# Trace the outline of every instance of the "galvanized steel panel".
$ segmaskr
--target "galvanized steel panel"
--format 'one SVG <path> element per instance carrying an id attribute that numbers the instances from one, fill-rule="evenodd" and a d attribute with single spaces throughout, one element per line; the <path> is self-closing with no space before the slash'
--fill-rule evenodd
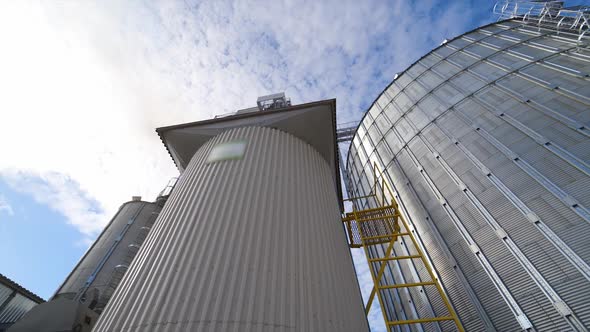
<path id="1" fill-rule="evenodd" d="M 524 319 L 520 325 L 504 299 L 475 255 L 485 255 L 534 328 L 538 330 L 582 330 L 590 327 L 590 301 L 581 299 L 590 290 L 590 281 L 566 255 L 573 254 L 587 266 L 590 262 L 590 217 L 588 213 L 590 205 L 590 176 L 586 170 L 590 160 L 590 133 L 586 127 L 590 120 L 590 81 L 578 73 L 588 73 L 590 62 L 575 46 L 577 42 L 547 29 L 536 30 L 516 20 L 493 24 L 465 35 L 437 49 L 398 77 L 392 86 L 407 87 L 397 94 L 390 97 L 393 105 L 387 106 L 409 116 L 391 118 L 395 123 L 382 142 L 389 145 L 395 157 L 386 171 L 400 193 L 403 206 L 417 206 L 412 200 L 419 200 L 436 226 L 447 248 L 465 274 L 468 284 L 457 282 L 455 274 L 444 272 L 446 264 L 438 244 L 430 234 L 428 221 L 414 207 L 408 210 L 416 228 L 423 232 L 423 240 L 461 319 L 473 321 L 473 312 L 467 313 L 469 299 L 458 295 L 457 289 L 473 289 L 497 331 L 511 331 L 527 325 Z M 467 230 L 482 252 L 474 254 L 448 215 L 450 207 Z M 437 312 L 441 305 L 435 301 L 429 304 L 416 301 L 417 310 L 423 313 L 430 304 Z M 563 305 L 552 304 L 557 296 L 572 310 L 572 315 L 564 314 Z M 534 213 L 543 222 L 542 226 L 534 225 L 529 213 Z M 503 229 L 499 233 L 487 224 L 491 220 Z M 367 117 L 362 122 L 367 128 L 374 121 Z M 502 231 L 511 239 L 507 242 L 501 239 Z M 414 190 L 416 195 L 408 195 L 406 188 Z M 348 159 L 359 158 L 353 152 Z M 417 88 L 418 83 L 429 91 Z"/>
<path id="2" fill-rule="evenodd" d="M 16 322 L 20 318 L 33 307 L 38 304 L 37 303 L 24 296 L 20 294 L 16 294 L 7 304 L 0 313 L 0 323 L 7 323 Z"/>
<path id="3" fill-rule="evenodd" d="M 10 288 L 2 284 L 0 284 L 0 305 L 4 303 L 10 296 L 13 292 L 14 291 Z"/>

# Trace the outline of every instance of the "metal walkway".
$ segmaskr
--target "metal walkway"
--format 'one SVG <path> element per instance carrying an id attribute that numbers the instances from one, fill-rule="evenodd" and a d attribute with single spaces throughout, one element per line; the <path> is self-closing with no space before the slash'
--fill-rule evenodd
<path id="1" fill-rule="evenodd" d="M 365 309 L 367 316 L 376 293 L 382 309 L 383 316 L 388 331 L 392 331 L 395 326 L 411 324 L 417 324 L 447 321 L 454 321 L 457 331 L 464 332 L 463 328 L 442 287 L 436 278 L 430 266 L 412 233 L 408 231 L 409 226 L 399 210 L 398 205 L 387 182 L 374 164 L 373 169 L 374 184 L 370 195 L 346 199 L 353 203 L 353 211 L 345 214 L 342 220 L 345 224 L 351 248 L 363 248 L 367 259 L 374 284 L 374 286 Z M 384 309 L 384 297 L 387 292 L 394 292 L 402 288 L 423 287 L 435 287 L 447 310 L 447 314 L 443 316 L 429 317 L 416 317 L 401 320 L 389 319 Z M 389 284 L 384 279 L 385 268 L 390 264 L 404 260 L 410 260 L 421 261 L 429 275 L 429 280 L 417 280 L 408 282 Z M 402 256 L 396 256 L 393 249 L 395 242 L 399 239 L 410 240 L 404 242 L 409 246 L 413 246 L 413 254 Z M 360 199 L 376 201 L 374 208 L 358 209 L 358 203 Z M 379 250 L 371 250 L 374 253 L 385 253 L 380 257 L 374 257 L 370 252 L 370 247 L 378 247 L 387 248 L 383 251 Z"/>

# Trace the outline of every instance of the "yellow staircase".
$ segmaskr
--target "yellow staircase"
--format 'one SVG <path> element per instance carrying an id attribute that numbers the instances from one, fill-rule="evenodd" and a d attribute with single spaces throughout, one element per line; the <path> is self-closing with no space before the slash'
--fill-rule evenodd
<path id="1" fill-rule="evenodd" d="M 392 331 L 394 326 L 410 324 L 416 324 L 446 321 L 454 321 L 457 331 L 464 332 L 462 325 L 418 244 L 413 234 L 409 230 L 409 226 L 401 213 L 390 187 L 384 178 L 382 172 L 378 172 L 377 165 L 373 164 L 373 170 L 374 184 L 370 195 L 346 199 L 352 202 L 353 211 L 345 214 L 342 220 L 345 223 L 351 248 L 363 248 L 368 262 L 374 286 L 365 309 L 368 316 L 373 301 L 376 293 L 382 309 L 382 312 L 388 331 Z M 384 308 L 384 294 L 398 289 L 421 286 L 436 287 L 438 293 L 446 307 L 448 314 L 443 316 L 433 317 L 415 317 L 405 320 L 389 320 Z M 430 280 L 426 281 L 417 280 L 409 283 L 383 284 L 383 278 L 386 266 L 395 261 L 416 259 L 421 261 L 429 275 Z M 415 254 L 403 256 L 392 255 L 394 244 L 398 239 L 410 239 L 404 243 L 414 246 Z M 361 210 L 356 208 L 360 199 L 369 200 L 374 200 L 376 207 Z M 371 257 L 369 250 L 370 246 L 380 246 L 385 249 L 383 257 Z M 383 252 L 380 250 L 373 250 L 372 252 Z"/>

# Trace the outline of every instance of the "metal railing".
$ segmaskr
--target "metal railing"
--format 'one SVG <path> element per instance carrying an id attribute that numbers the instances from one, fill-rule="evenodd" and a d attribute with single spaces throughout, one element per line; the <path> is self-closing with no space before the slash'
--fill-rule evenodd
<path id="1" fill-rule="evenodd" d="M 514 18 L 520 19 L 527 24 L 542 28 L 546 28 L 555 30 L 559 33 L 575 34 L 578 41 L 582 43 L 587 36 L 586 33 L 590 27 L 590 6 L 583 6 L 563 7 L 563 1 L 525 1 L 503 0 L 496 2 L 493 8 L 493 13 L 498 16 L 498 20 Z"/>

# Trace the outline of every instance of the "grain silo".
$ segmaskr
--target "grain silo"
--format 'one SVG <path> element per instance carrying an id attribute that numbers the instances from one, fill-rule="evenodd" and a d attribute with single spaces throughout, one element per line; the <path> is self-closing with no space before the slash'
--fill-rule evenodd
<path id="1" fill-rule="evenodd" d="M 415 234 L 434 269 L 435 278 L 439 280 L 465 328 L 472 331 L 508 331 L 527 330 L 550 331 L 586 331 L 590 325 L 590 247 L 587 242 L 590 235 L 590 81 L 589 38 L 586 33 L 590 20 L 588 7 L 562 8 L 559 1 L 500 2 L 495 10 L 513 17 L 478 28 L 445 42 L 400 73 L 380 95 L 366 113 L 353 138 L 348 157 L 349 192 L 351 196 L 369 195 L 374 189 L 375 167 L 384 171 L 375 177 L 390 183 L 401 214 L 410 221 L 410 227 L 401 231 Z M 434 288 L 423 286 L 422 281 L 430 278 L 426 270 L 408 259 L 389 263 L 383 274 L 390 284 L 404 283 L 414 285 L 405 289 L 391 288 L 379 290 L 387 321 L 414 320 L 445 310 Z M 447 322 L 429 322 L 411 327 L 431 331 L 454 331 L 457 326 Z M 416 255 L 407 246 L 407 241 L 396 241 L 392 254 L 397 257 Z M 369 258 L 381 257 L 385 248 L 372 248 Z M 358 209 L 372 208 L 370 200 L 358 200 Z M 405 327 L 391 326 L 397 332 Z"/>
<path id="2" fill-rule="evenodd" d="M 50 300 L 35 307 L 10 328 L 9 332 L 28 331 L 48 332 L 59 331 L 90 331 L 96 320 L 106 305 L 148 234 L 165 201 L 165 197 L 161 195 L 156 202 L 150 202 L 142 201 L 140 197 L 135 197 L 130 201 L 123 204 L 95 241 L 83 256 Z"/>
<path id="3" fill-rule="evenodd" d="M 95 331 L 158 331 L 163 329 L 193 331 L 251 331 L 255 330 L 292 331 L 367 331 L 368 327 L 352 262 L 341 223 L 341 194 L 335 132 L 335 99 L 293 106 L 280 94 L 259 99 L 258 107 L 210 120 L 162 128 L 157 131 L 182 174 L 174 191 L 157 220 L 151 233 L 98 322 Z"/>

